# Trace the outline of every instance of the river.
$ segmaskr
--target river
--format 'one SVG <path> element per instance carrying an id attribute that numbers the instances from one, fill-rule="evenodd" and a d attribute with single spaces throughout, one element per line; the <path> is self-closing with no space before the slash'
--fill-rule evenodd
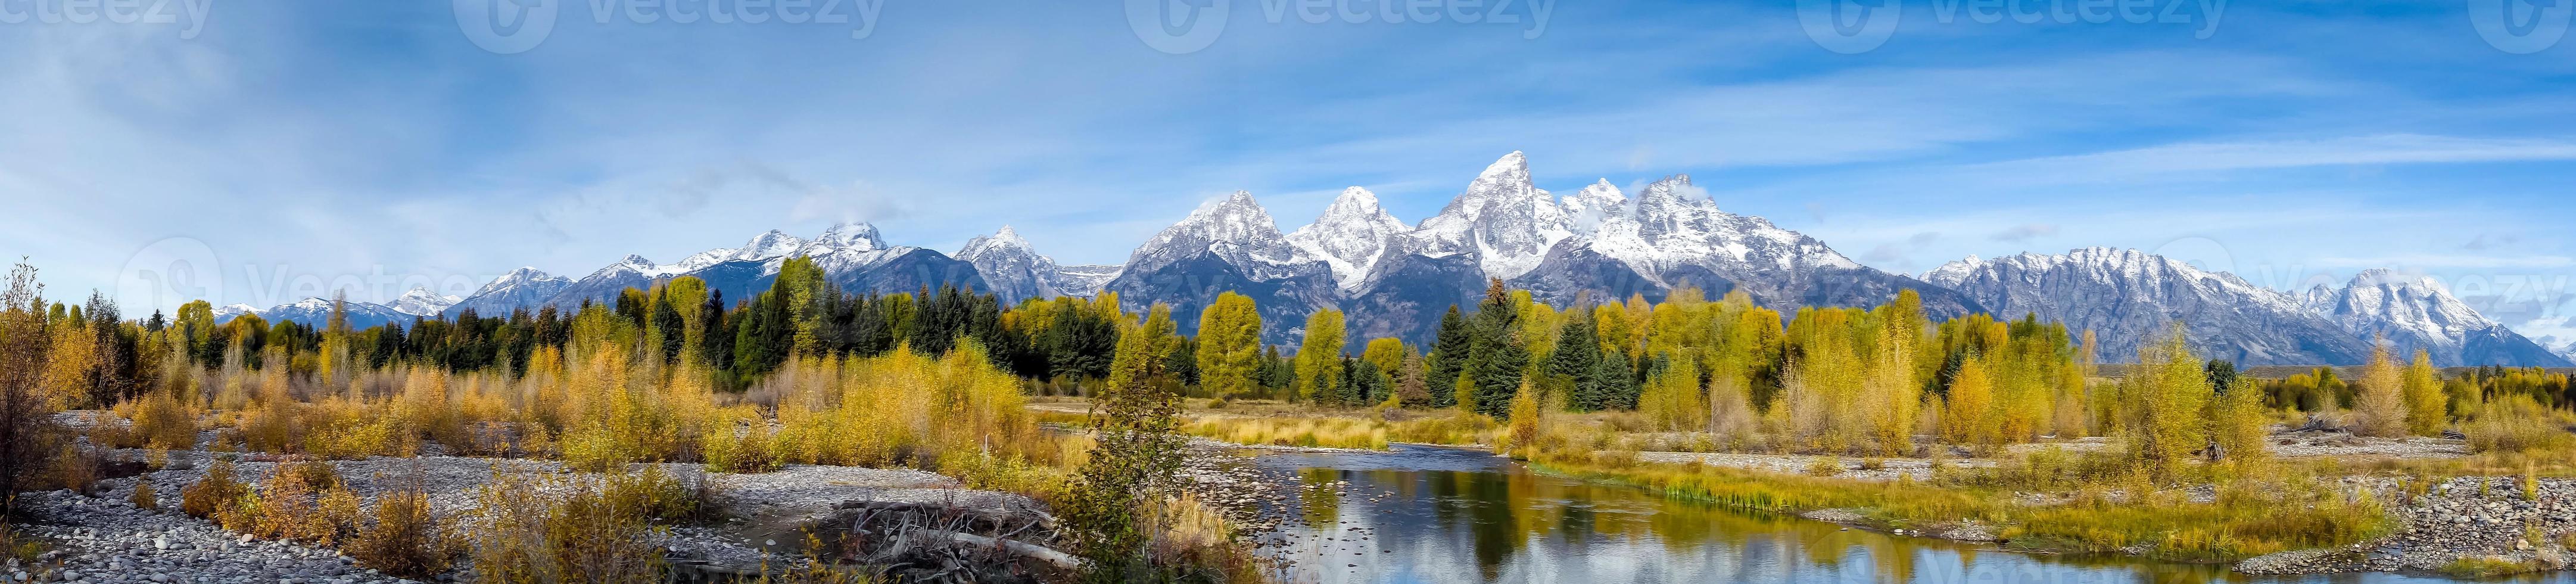
<path id="1" fill-rule="evenodd" d="M 1514 462 L 1476 451 L 1401 445 L 1386 453 L 1257 453 L 1247 461 L 1265 475 L 1299 477 L 1299 506 L 1277 511 L 1296 514 L 1295 521 L 1263 539 L 1265 552 L 1284 560 L 1287 580 L 1304 583 L 1476 583 L 1487 582 L 1600 584 L 1666 582 L 1794 584 L 1837 582 L 2124 584 L 2217 582 L 2407 584 L 2457 581 L 2430 575 L 2368 574 L 2260 578 L 2231 574 L 2220 566 L 2160 563 L 2125 557 L 2074 557 L 2016 553 L 1944 540 L 1888 535 L 1796 518 L 1754 515 L 1669 499 L 1639 489 L 1573 480 L 1534 472 Z M 2507 582 L 2576 583 L 2576 575 L 2558 574 L 2501 580 Z"/>

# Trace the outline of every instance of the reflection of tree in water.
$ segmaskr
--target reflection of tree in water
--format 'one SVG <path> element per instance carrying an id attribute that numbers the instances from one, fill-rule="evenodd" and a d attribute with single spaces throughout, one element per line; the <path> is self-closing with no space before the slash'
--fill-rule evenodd
<path id="1" fill-rule="evenodd" d="M 1380 562 L 1422 558 L 1413 565 L 1384 565 L 1377 574 L 1386 581 L 1443 581 L 1466 577 L 1488 582 L 1511 580 L 1562 581 L 1697 581 L 1771 584 L 1868 581 L 1921 583 L 2050 581 L 2077 584 L 2211 584 L 2222 580 L 2226 567 L 2144 564 L 2121 558 L 1978 553 L 1973 547 L 1882 535 L 1783 515 L 1749 514 L 1621 486 L 1579 482 L 1510 468 L 1496 472 L 1372 468 L 1367 470 L 1299 469 L 1306 484 L 1304 520 L 1321 538 L 1346 533 L 1341 519 L 1373 527 L 1365 532 L 1381 547 L 1398 549 L 1395 555 L 1366 554 Z M 1310 569 L 1339 574 L 1343 560 L 1316 563 Z M 1352 483 L 1351 499 L 1328 484 L 1346 480 Z M 1463 563 L 1473 559 L 1476 572 L 1469 576 Z"/>
<path id="2" fill-rule="evenodd" d="M 1330 483 L 1342 479 L 1343 471 L 1325 468 L 1307 468 L 1299 471 L 1304 484 L 1300 495 L 1303 509 L 1302 515 L 1310 527 L 1322 534 L 1338 520 L 1341 503 L 1340 489 Z"/>

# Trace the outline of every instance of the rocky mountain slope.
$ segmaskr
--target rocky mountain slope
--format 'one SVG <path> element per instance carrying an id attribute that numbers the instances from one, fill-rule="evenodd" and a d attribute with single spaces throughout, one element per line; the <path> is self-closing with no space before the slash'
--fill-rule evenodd
<path id="1" fill-rule="evenodd" d="M 1973 257 L 1941 266 L 1925 274 L 1926 281 L 1962 292 L 2004 318 L 2031 314 L 2065 323 L 2072 330 L 2093 330 L 2098 336 L 2103 361 L 2124 362 L 2135 360 L 2139 348 L 2166 334 L 2172 324 L 2181 322 L 2192 345 L 2205 354 L 2246 365 L 2359 364 L 2371 352 L 2367 342 L 2305 307 L 2286 293 L 2253 285 L 2225 272 L 2208 272 L 2178 261 L 2133 250 L 2087 248 L 2056 255 L 2024 254 L 1988 260 Z"/>
<path id="2" fill-rule="evenodd" d="M 2383 336 L 2401 358 L 2409 358 L 2419 350 L 2427 352 L 2436 366 L 2471 366 L 2493 364 L 2508 364 L 2570 367 L 2567 358 L 2482 315 L 2450 294 L 2444 286 L 2428 278 L 2404 278 L 2385 268 L 2362 271 L 2340 290 L 2319 285 L 2299 296 L 2302 304 L 2360 337 Z"/>

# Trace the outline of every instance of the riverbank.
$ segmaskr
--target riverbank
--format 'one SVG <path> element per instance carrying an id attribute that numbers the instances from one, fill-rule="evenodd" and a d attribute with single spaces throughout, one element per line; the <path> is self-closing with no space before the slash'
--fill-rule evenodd
<path id="1" fill-rule="evenodd" d="M 238 476 L 253 480 L 269 476 L 285 459 L 271 456 L 185 451 L 105 450 L 106 456 L 138 461 L 157 456 L 163 463 L 130 476 L 100 478 L 87 493 L 59 490 L 20 495 L 29 520 L 16 526 L 21 537 L 36 538 L 53 549 L 14 569 L 36 582 L 233 582 L 249 578 L 306 583 L 408 582 L 358 566 L 338 549 L 301 542 L 258 538 L 225 530 L 214 521 L 180 513 L 181 493 L 204 478 L 219 458 Z M 677 569 L 716 574 L 756 574 L 801 566 L 806 558 L 802 531 L 839 509 L 872 504 L 932 505 L 980 513 L 1052 522 L 1042 504 L 1021 495 L 967 488 L 955 478 L 916 470 L 797 465 L 759 474 L 706 473 L 696 464 L 649 465 L 694 485 L 711 518 L 653 531 L 653 546 L 666 552 L 660 560 Z M 327 461 L 343 487 L 370 510 L 383 494 L 422 492 L 433 516 L 449 519 L 475 514 L 485 487 L 505 475 L 550 480 L 597 480 L 598 474 L 574 472 L 553 461 L 436 456 Z M 136 497 L 140 485 L 151 485 L 150 497 Z"/>

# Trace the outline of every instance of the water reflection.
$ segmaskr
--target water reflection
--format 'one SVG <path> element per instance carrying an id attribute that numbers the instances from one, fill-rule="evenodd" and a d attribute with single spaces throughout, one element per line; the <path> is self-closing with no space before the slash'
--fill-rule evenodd
<path id="1" fill-rule="evenodd" d="M 2288 578 L 2252 578 L 2229 574 L 2222 567 L 2150 563 L 2121 558 L 2078 558 L 2016 554 L 1938 540 L 1889 536 L 1792 518 L 1749 515 L 1656 496 L 1640 490 L 1543 476 L 1481 452 L 1402 446 L 1390 453 L 1270 453 L 1252 459 L 1266 472 L 1297 476 L 1304 505 L 1277 545 L 1293 561 L 1288 578 L 1299 583 L 1450 583 L 1509 582 L 1598 584 L 1664 582 L 1810 583 L 1814 582 L 2196 584 L 2227 582 L 2406 584 L 2449 581 L 2425 575 L 2366 574 Z M 2564 574 L 2512 581 L 2569 584 L 2576 578 Z"/>

